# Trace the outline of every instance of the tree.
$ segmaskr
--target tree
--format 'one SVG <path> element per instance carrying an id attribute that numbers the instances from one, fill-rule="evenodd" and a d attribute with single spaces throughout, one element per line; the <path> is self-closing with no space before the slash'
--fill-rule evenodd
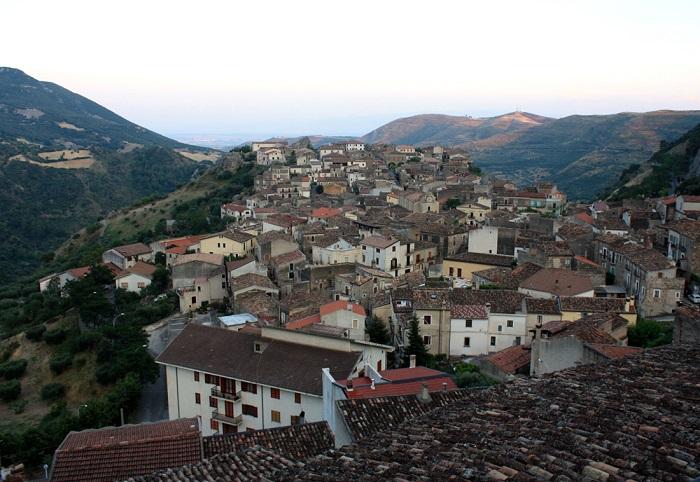
<path id="1" fill-rule="evenodd" d="M 165 252 L 157 252 L 155 255 L 154 261 L 156 265 L 161 266 L 165 266 L 166 264 L 166 256 Z"/>
<path id="2" fill-rule="evenodd" d="M 324 193 L 324 189 L 323 185 L 320 185 L 320 184 L 316 186 L 315 190 L 317 194 L 322 194 Z"/>
<path id="3" fill-rule="evenodd" d="M 658 322 L 653 320 L 639 319 L 635 326 L 631 327 L 628 331 L 628 341 L 630 346 L 649 348 L 672 343 L 672 327 L 669 323 Z"/>
<path id="4" fill-rule="evenodd" d="M 388 330 L 384 322 L 379 318 L 375 314 L 368 323 L 365 330 L 368 335 L 371 342 L 383 344 L 387 345 L 391 343 L 391 338 Z"/>
<path id="5" fill-rule="evenodd" d="M 445 208 L 448 210 L 454 209 L 461 204 L 460 200 L 457 198 L 449 198 L 445 203 Z"/>
<path id="6" fill-rule="evenodd" d="M 416 355 L 416 364 L 420 366 L 427 366 L 430 356 L 424 343 L 419 328 L 419 321 L 415 316 L 411 319 L 408 340 L 408 346 L 406 352 L 407 356 Z"/>

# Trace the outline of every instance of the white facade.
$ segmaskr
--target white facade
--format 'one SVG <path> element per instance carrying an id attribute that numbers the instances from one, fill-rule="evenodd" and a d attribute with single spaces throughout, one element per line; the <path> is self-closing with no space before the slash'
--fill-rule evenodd
<path id="1" fill-rule="evenodd" d="M 346 310 L 340 309 L 321 316 L 321 323 L 324 325 L 342 328 L 348 331 L 349 338 L 353 340 L 365 340 L 365 323 L 366 315 L 359 314 L 352 310 Z"/>
<path id="2" fill-rule="evenodd" d="M 518 313 L 512 314 L 506 314 L 490 313 L 488 320 L 469 320 L 452 318 L 450 324 L 450 356 L 460 357 L 464 356 L 469 357 L 488 354 L 499 351 L 517 344 L 525 344 L 527 337 L 527 328 L 526 315 Z"/>
<path id="3" fill-rule="evenodd" d="M 151 279 L 136 273 L 129 273 L 117 278 L 116 277 L 115 282 L 116 288 L 125 290 L 130 292 L 139 293 L 145 288 L 151 284 Z"/>
<path id="4" fill-rule="evenodd" d="M 234 395 L 222 393 L 207 375 L 216 375 L 168 365 L 166 370 L 169 416 L 171 420 L 185 417 L 198 417 L 201 421 L 202 435 L 206 436 L 218 433 L 224 433 L 224 424 L 238 431 L 264 429 L 285 426 L 293 423 L 292 417 L 298 417 L 303 410 L 306 422 L 314 422 L 323 420 L 323 398 L 318 395 L 296 392 L 278 387 L 273 387 L 243 380 L 234 380 Z M 255 393 L 243 390 L 242 382 L 248 383 L 248 391 L 255 385 Z M 272 388 L 279 390 L 279 398 L 273 398 Z M 216 430 L 212 424 L 213 419 L 218 426 Z M 257 410 L 257 416 L 249 415 Z M 228 403 L 228 408 L 230 417 L 226 415 Z"/>
<path id="5" fill-rule="evenodd" d="M 365 149 L 365 144 L 360 142 L 350 142 L 346 143 L 346 150 L 349 151 L 364 151 Z"/>
<path id="6" fill-rule="evenodd" d="M 480 229 L 469 230 L 468 249 L 469 252 L 490 254 L 498 254 L 498 227 L 481 227 Z"/>
<path id="7" fill-rule="evenodd" d="M 362 247 L 360 264 L 381 270 L 396 277 L 400 275 L 411 271 L 411 267 L 407 265 L 407 246 L 401 244 L 397 239 L 393 244 L 385 248 L 382 248 L 368 245 L 363 242 L 361 246 Z"/>
<path id="8" fill-rule="evenodd" d="M 362 250 L 358 247 L 354 246 L 343 239 L 339 239 L 336 243 L 326 247 L 316 246 L 312 246 L 312 262 L 316 265 L 327 265 L 341 263 L 355 263 L 360 261 L 362 256 Z"/>

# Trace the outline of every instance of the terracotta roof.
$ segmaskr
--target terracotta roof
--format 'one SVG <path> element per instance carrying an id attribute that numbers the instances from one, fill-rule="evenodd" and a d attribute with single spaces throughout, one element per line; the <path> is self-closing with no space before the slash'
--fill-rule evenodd
<path id="1" fill-rule="evenodd" d="M 385 381 L 375 384 L 373 389 L 371 379 L 367 377 L 359 377 L 352 379 L 352 389 L 347 389 L 348 380 L 338 380 L 337 383 L 346 388 L 346 395 L 350 399 L 372 398 L 409 395 L 417 395 L 425 385 L 430 393 L 457 389 L 453 379 L 444 372 L 424 367 L 414 367 L 380 371 L 379 374 Z"/>
<path id="2" fill-rule="evenodd" d="M 464 288 L 457 288 L 450 291 L 450 299 L 452 304 L 483 305 L 490 304 L 490 309 L 491 313 L 501 313 L 501 314 L 522 312 L 522 300 L 528 297 L 525 294 L 510 290 L 491 289 L 485 290 L 476 290 Z"/>
<path id="3" fill-rule="evenodd" d="M 85 276 L 90 273 L 91 269 L 91 266 L 86 266 L 82 267 L 74 268 L 67 270 L 69 274 L 76 278 L 81 278 Z"/>
<path id="4" fill-rule="evenodd" d="M 177 266 L 191 262 L 197 262 L 223 266 L 224 262 L 224 256 L 220 254 L 198 253 L 193 254 L 187 254 L 179 256 L 173 263 L 172 266 Z"/>
<path id="5" fill-rule="evenodd" d="M 587 364 L 534 379 L 524 379 L 469 393 L 466 397 L 423 412 L 423 417 L 404 409 L 401 396 L 369 413 L 348 413 L 354 433 L 363 434 L 366 426 L 368 434 L 359 442 L 285 472 L 283 479 L 330 480 L 606 480 L 691 480 L 697 477 L 700 469 L 697 454 L 697 442 L 700 432 L 694 416 L 700 408 L 697 393 L 700 376 L 700 348 L 693 346 L 667 347 L 646 350 L 639 355 L 597 364 Z M 354 405 L 377 403 L 374 399 L 349 401 Z M 402 422 L 388 419 L 389 413 Z M 343 408 L 350 410 L 353 405 L 345 404 Z"/>
<path id="6" fill-rule="evenodd" d="M 588 214 L 583 212 L 575 215 L 575 218 L 589 225 L 593 225 L 596 221 Z"/>
<path id="7" fill-rule="evenodd" d="M 69 433 L 56 451 L 50 479 L 54 482 L 109 482 L 131 476 L 138 476 L 169 467 L 183 465 L 201 460 L 202 456 L 200 441 L 200 433 L 196 418 L 175 420 L 82 431 Z"/>
<path id="8" fill-rule="evenodd" d="M 315 218 L 320 218 L 322 219 L 337 216 L 343 214 L 343 210 L 339 208 L 320 207 L 320 208 L 315 209 L 311 212 L 311 216 Z"/>
<path id="9" fill-rule="evenodd" d="M 529 365 L 531 360 L 531 353 L 530 348 L 522 345 L 516 345 L 491 354 L 486 357 L 490 362 L 504 372 L 510 374 L 514 374 L 518 371 Z"/>
<path id="10" fill-rule="evenodd" d="M 237 277 L 232 280 L 232 290 L 234 293 L 240 290 L 252 287 L 258 287 L 264 289 L 277 289 L 277 286 L 266 276 L 255 273 L 246 273 Z"/>
<path id="11" fill-rule="evenodd" d="M 250 263 L 255 262 L 255 258 L 251 256 L 246 256 L 246 257 L 225 262 L 227 272 L 233 271 Z"/>
<path id="12" fill-rule="evenodd" d="M 254 481 L 267 481 L 274 480 L 276 475 L 283 470 L 300 465 L 274 452 L 255 446 L 232 453 L 216 455 L 204 461 L 188 465 L 178 466 L 165 470 L 158 471 L 149 475 L 130 478 L 123 482 L 196 482 L 213 481 L 217 482 L 247 480 Z"/>
<path id="13" fill-rule="evenodd" d="M 612 345 L 608 344 L 590 343 L 587 346 L 607 358 L 612 359 L 616 359 L 623 358 L 627 356 L 637 354 L 643 351 L 643 349 L 638 347 Z"/>
<path id="14" fill-rule="evenodd" d="M 290 242 L 294 242 L 293 238 L 289 235 L 281 231 L 268 231 L 257 236 L 256 241 L 257 245 L 260 246 L 275 240 L 280 239 Z"/>
<path id="15" fill-rule="evenodd" d="M 363 306 L 359 304 L 342 300 L 338 300 L 325 304 L 320 307 L 320 315 L 324 316 L 337 311 L 351 311 L 356 314 L 362 316 L 366 316 L 366 312 Z"/>
<path id="16" fill-rule="evenodd" d="M 484 253 L 466 252 L 446 257 L 445 259 L 486 265 L 510 267 L 513 262 L 513 257 L 504 255 L 490 254 Z"/>
<path id="17" fill-rule="evenodd" d="M 557 300 L 555 299 L 527 298 L 525 301 L 526 309 L 527 313 L 542 314 L 559 314 L 560 312 Z"/>
<path id="18" fill-rule="evenodd" d="M 194 324 L 188 324 L 157 359 L 158 363 L 178 366 L 235 379 L 268 385 L 316 395 L 322 395 L 321 368 L 329 368 L 335 378 L 347 378 L 359 359 L 359 353 L 337 351 L 316 347 L 263 338 L 223 329 Z M 254 348 L 254 341 L 261 341 L 266 345 L 261 353 L 255 353 Z"/>
<path id="19" fill-rule="evenodd" d="M 398 242 L 400 242 L 397 239 L 380 236 L 370 236 L 362 240 L 361 244 L 377 248 L 384 249 L 389 247 Z"/>
<path id="20" fill-rule="evenodd" d="M 622 298 L 607 298 L 585 297 L 570 297 L 562 296 L 560 299 L 560 307 L 562 311 L 567 311 L 591 313 L 602 312 L 612 312 L 621 313 L 626 312 L 625 306 L 627 301 Z"/>
<path id="21" fill-rule="evenodd" d="M 295 250 L 290 252 L 279 255 L 273 258 L 271 258 L 270 263 L 274 265 L 282 265 L 301 260 L 306 260 L 306 256 L 299 250 Z"/>
<path id="22" fill-rule="evenodd" d="M 151 279 L 153 274 L 157 269 L 157 266 L 142 261 L 138 261 L 135 265 L 121 272 L 116 278 L 118 279 L 133 273 L 149 279 Z"/>
<path id="23" fill-rule="evenodd" d="M 321 322 L 321 315 L 318 313 L 314 313 L 308 316 L 290 321 L 284 327 L 291 330 L 296 330 L 304 328 L 314 324 L 317 324 Z"/>
<path id="24" fill-rule="evenodd" d="M 203 437 L 204 458 L 209 458 L 217 455 L 230 453 L 239 451 L 244 448 L 257 447 L 272 451 L 286 458 L 297 460 L 302 460 L 319 454 L 334 447 L 334 437 L 327 422 L 323 421 L 282 427 Z"/>
<path id="25" fill-rule="evenodd" d="M 134 243 L 132 244 L 124 245 L 112 248 L 114 250 L 118 252 L 125 257 L 129 257 L 149 253 L 151 252 L 151 248 L 143 243 Z"/>
<path id="26" fill-rule="evenodd" d="M 234 203 L 227 203 L 222 205 L 222 208 L 229 211 L 235 211 L 241 213 L 249 209 L 246 206 Z"/>
<path id="27" fill-rule="evenodd" d="M 451 318 L 454 319 L 481 320 L 488 319 L 488 314 L 484 305 L 464 305 L 459 304 L 451 306 Z"/>
<path id="28" fill-rule="evenodd" d="M 539 271 L 519 284 L 520 288 L 533 290 L 561 296 L 571 296 L 593 290 L 593 286 L 589 277 L 566 269 L 546 268 Z"/>

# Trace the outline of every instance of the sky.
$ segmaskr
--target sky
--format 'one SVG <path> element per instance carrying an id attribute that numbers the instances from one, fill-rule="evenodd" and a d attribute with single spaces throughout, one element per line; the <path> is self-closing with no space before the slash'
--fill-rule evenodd
<path id="1" fill-rule="evenodd" d="M 481 116 L 498 115 L 518 109 L 554 117 L 663 109 L 700 109 L 700 37 L 698 33 L 700 1 L 594 1 L 411 1 L 376 0 L 330 1 L 187 1 L 129 0 L 71 1 L 1 0 L 0 65 L 18 68 L 37 79 L 52 81 L 97 102 L 140 125 L 171 136 L 200 135 L 242 137 L 313 134 L 360 135 L 398 117 L 427 113 Z"/>

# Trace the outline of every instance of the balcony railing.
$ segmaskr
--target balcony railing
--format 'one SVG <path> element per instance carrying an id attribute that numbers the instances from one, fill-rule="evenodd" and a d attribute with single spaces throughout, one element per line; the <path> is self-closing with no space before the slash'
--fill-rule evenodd
<path id="1" fill-rule="evenodd" d="M 238 401 L 242 398 L 239 393 L 232 394 L 232 393 L 223 392 L 216 387 L 212 387 L 211 391 L 211 395 L 214 397 L 232 401 Z"/>
<path id="2" fill-rule="evenodd" d="M 221 414 L 218 410 L 214 410 L 212 414 L 212 418 L 219 421 L 233 425 L 237 426 L 242 423 L 242 415 L 238 415 L 233 417 L 226 416 L 225 414 Z"/>

